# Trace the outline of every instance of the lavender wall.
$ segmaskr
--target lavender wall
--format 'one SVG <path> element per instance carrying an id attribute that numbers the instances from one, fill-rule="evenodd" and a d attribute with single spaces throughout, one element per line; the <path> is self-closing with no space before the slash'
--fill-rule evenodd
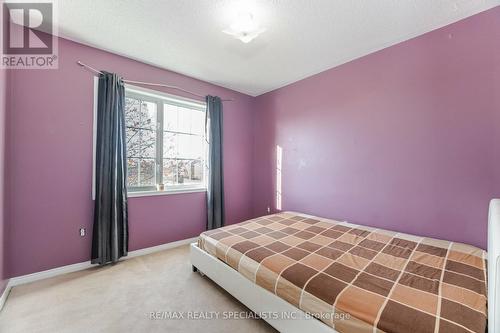
<path id="1" fill-rule="evenodd" d="M 8 248 L 12 254 L 8 263 L 8 275 L 16 276 L 89 260 L 91 235 L 81 238 L 77 229 L 84 227 L 91 232 L 92 220 L 91 182 L 93 82 L 92 74 L 76 65 L 77 59 L 99 68 L 119 73 L 125 77 L 137 80 L 172 83 L 194 91 L 235 99 L 224 104 L 224 155 L 226 206 L 227 223 L 236 223 L 252 216 L 252 190 L 251 178 L 242 176 L 251 174 L 252 148 L 252 109 L 253 98 L 245 95 L 76 43 L 59 39 L 59 70 L 24 70 L 10 71 L 11 103 L 9 111 L 7 161 L 8 165 L 7 194 L 8 219 L 11 223 L 8 240 Z M 133 198 L 129 199 L 130 251 L 195 236 L 205 229 L 205 193 L 196 193 L 151 197 Z"/>
<path id="2" fill-rule="evenodd" d="M 465 242 L 485 248 L 486 242 L 488 201 L 500 195 L 500 101 L 500 7 L 497 8 L 319 74 L 296 83 L 258 97 L 256 103 L 254 155 L 255 164 L 254 177 L 257 181 L 254 187 L 255 214 L 264 214 L 266 207 L 274 203 L 275 146 L 283 146 L 282 208 L 399 231 Z"/>
<path id="3" fill-rule="evenodd" d="M 7 257 L 6 248 L 6 235 L 5 204 L 4 206 L 5 194 L 4 180 L 5 174 L 5 137 L 6 123 L 7 101 L 7 71 L 3 69 L 0 69 L 0 296 L 5 289 L 7 281 L 6 262 Z"/>

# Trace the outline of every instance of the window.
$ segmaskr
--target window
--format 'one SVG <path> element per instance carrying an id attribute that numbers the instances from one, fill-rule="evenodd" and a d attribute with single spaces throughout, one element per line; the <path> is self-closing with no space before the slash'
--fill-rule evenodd
<path id="1" fill-rule="evenodd" d="M 205 189 L 206 170 L 205 165 L 207 150 L 207 145 L 205 137 L 205 104 L 172 97 L 140 88 L 126 86 L 125 111 L 127 151 L 127 182 L 129 192 L 195 190 L 201 190 Z"/>

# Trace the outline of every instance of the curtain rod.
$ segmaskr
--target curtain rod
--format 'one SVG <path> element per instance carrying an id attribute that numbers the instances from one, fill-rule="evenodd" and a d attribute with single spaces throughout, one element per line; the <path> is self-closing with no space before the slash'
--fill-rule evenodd
<path id="1" fill-rule="evenodd" d="M 200 98 L 205 99 L 205 96 L 176 86 L 159 83 L 150 83 L 146 82 L 138 81 L 123 79 L 124 82 L 132 84 L 136 84 L 154 86 L 177 90 L 196 96 Z M 86 68 L 97 74 L 103 74 L 102 72 L 80 61 L 77 61 L 77 64 L 82 67 Z M 233 99 L 220 99 L 223 101 L 233 101 Z"/>

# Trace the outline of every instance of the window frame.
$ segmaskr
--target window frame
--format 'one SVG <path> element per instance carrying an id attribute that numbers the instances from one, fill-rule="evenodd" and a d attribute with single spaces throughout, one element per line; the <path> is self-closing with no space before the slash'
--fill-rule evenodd
<path id="1" fill-rule="evenodd" d="M 162 159 L 158 156 L 162 156 L 163 150 L 163 139 L 162 141 L 158 134 L 162 128 L 160 127 L 163 123 L 163 104 L 160 99 L 151 97 L 147 95 L 138 93 L 136 91 L 127 89 L 127 85 L 125 85 L 125 98 L 132 98 L 137 100 L 142 101 L 148 102 L 156 104 L 156 123 L 154 127 L 156 142 L 155 141 L 156 149 L 154 160 L 154 164 L 155 184 L 161 184 L 163 179 L 162 164 L 163 166 Z M 129 187 L 127 183 L 127 193 L 144 192 L 164 192 L 162 191 L 158 191 L 156 185 L 152 186 L 139 186 Z M 140 128 L 135 128 L 138 130 L 145 130 Z M 127 161 L 130 156 L 127 155 Z M 137 157 L 137 159 L 141 159 L 141 157 Z M 129 128 L 126 124 L 126 129 Z"/>
<path id="2" fill-rule="evenodd" d="M 168 185 L 163 182 L 163 165 L 164 161 L 163 152 L 164 118 L 164 104 L 168 104 L 190 109 L 205 113 L 206 111 L 206 103 L 190 99 L 172 95 L 128 84 L 125 84 L 125 97 L 135 98 L 144 101 L 156 104 L 156 146 L 155 169 L 156 184 L 163 184 L 165 190 L 158 190 L 156 186 L 143 186 L 128 188 L 128 192 L 129 196 L 149 194 L 155 193 L 159 194 L 195 192 L 204 192 L 207 188 L 207 174 L 206 162 L 208 147 L 208 142 L 204 146 L 204 158 L 202 159 L 203 171 L 203 182 L 198 185 L 189 184 L 183 185 Z M 206 138 L 202 135 L 202 139 L 206 142 Z"/>
<path id="3" fill-rule="evenodd" d="M 187 193 L 206 192 L 207 188 L 207 178 L 208 174 L 207 170 L 208 144 L 205 135 L 201 135 L 204 142 L 204 149 L 202 163 L 203 181 L 199 184 L 168 185 L 163 182 L 163 163 L 165 159 L 163 155 L 164 119 L 164 104 L 168 104 L 199 111 L 206 114 L 206 103 L 204 102 L 187 98 L 169 94 L 129 84 L 125 84 L 125 97 L 128 97 L 156 104 L 156 125 L 154 130 L 156 133 L 156 156 L 154 157 L 155 163 L 155 186 L 147 186 L 127 187 L 127 193 L 128 197 L 140 197 L 147 196 L 166 195 L 180 193 Z M 93 175 L 92 198 L 95 199 L 95 163 L 97 119 L 97 109 L 98 79 L 94 80 L 94 93 L 93 150 Z M 160 191 L 156 186 L 163 183 L 164 189 Z"/>

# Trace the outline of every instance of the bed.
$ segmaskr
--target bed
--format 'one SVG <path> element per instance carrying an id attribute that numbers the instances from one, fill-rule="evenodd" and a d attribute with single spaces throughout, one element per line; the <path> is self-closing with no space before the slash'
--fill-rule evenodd
<path id="1" fill-rule="evenodd" d="M 469 245 L 394 232 L 292 212 L 284 212 L 251 220 L 202 233 L 197 243 L 191 245 L 191 263 L 281 332 L 444 332 L 485 332 L 487 325 L 487 253 L 483 250 Z M 492 202 L 490 213 L 490 231 L 492 220 L 500 219 L 500 204 Z M 491 319 L 488 330 L 492 333 L 495 326 Z"/>

